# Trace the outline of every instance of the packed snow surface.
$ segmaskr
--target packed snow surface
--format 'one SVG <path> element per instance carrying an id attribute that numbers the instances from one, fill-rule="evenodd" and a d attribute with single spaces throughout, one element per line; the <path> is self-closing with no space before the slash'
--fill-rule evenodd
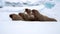
<path id="1" fill-rule="evenodd" d="M 60 34 L 60 4 L 59 6 L 60 2 L 57 2 L 55 6 L 56 7 L 54 7 L 51 9 L 44 8 L 44 7 L 42 4 L 43 7 L 41 8 L 41 6 L 29 7 L 6 7 L 0 8 L 0 34 Z M 54 18 L 58 21 L 56 22 L 47 22 L 33 21 L 13 21 L 9 18 L 9 14 L 16 13 L 14 14 L 18 14 L 20 12 L 24 12 L 24 10 L 25 8 L 36 9 L 42 14 L 52 18 Z M 41 11 L 42 8 L 44 9 L 42 10 Z"/>

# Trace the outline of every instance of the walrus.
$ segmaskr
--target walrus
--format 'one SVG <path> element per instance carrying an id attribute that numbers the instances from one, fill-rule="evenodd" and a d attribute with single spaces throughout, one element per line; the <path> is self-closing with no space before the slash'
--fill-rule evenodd
<path id="1" fill-rule="evenodd" d="M 33 21 L 33 17 L 31 12 L 33 11 L 31 9 L 27 9 L 27 7 L 24 12 L 25 13 L 19 13 L 20 16 L 26 21 Z"/>
<path id="2" fill-rule="evenodd" d="M 58 21 L 56 19 L 47 17 L 48 16 L 45 16 L 38 12 L 38 10 L 33 9 L 32 12 L 33 16 L 34 14 L 35 20 L 36 21 Z"/>
<path id="3" fill-rule="evenodd" d="M 27 9 L 26 7 L 25 11 L 27 14 L 30 21 L 34 21 L 34 16 L 32 14 L 32 10 L 31 9 Z"/>
<path id="4" fill-rule="evenodd" d="M 29 16 L 28 15 L 23 13 L 19 13 L 18 15 L 20 15 L 24 20 L 25 21 L 30 21 L 29 18 Z"/>
<path id="5" fill-rule="evenodd" d="M 26 7 L 25 12 L 29 15 L 31 15 L 32 14 L 32 10 L 27 8 Z"/>
<path id="6" fill-rule="evenodd" d="M 16 14 L 10 14 L 9 17 L 13 20 L 22 20 L 24 19 L 20 16 Z"/>

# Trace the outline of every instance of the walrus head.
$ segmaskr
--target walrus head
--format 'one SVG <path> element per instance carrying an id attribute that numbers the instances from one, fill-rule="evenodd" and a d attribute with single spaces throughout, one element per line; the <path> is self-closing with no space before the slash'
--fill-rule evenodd
<path id="1" fill-rule="evenodd" d="M 34 9 L 33 8 L 32 13 L 37 14 L 41 14 L 38 12 L 39 11 Z"/>
<path id="2" fill-rule="evenodd" d="M 24 17 L 24 13 L 20 13 L 18 14 L 22 17 Z"/>
<path id="3" fill-rule="evenodd" d="M 13 20 L 22 20 L 24 19 L 20 16 L 16 14 L 10 14 L 9 17 Z"/>
<path id="4" fill-rule="evenodd" d="M 26 21 L 28 21 L 29 18 L 28 15 L 27 15 L 23 13 L 19 13 L 20 16 Z"/>
<path id="5" fill-rule="evenodd" d="M 31 15 L 32 11 L 31 9 L 27 9 L 26 7 L 25 12 L 29 15 Z"/>
<path id="6" fill-rule="evenodd" d="M 17 15 L 15 14 L 10 14 L 9 17 L 12 18 L 13 18 L 14 15 Z"/>

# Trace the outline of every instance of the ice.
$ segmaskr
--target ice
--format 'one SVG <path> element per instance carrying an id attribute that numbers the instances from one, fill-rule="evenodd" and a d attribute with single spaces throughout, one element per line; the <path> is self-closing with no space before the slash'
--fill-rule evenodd
<path id="1" fill-rule="evenodd" d="M 55 7 L 52 8 L 50 9 L 47 8 L 44 8 L 45 6 L 44 5 L 40 5 L 40 6 L 32 6 L 32 7 L 30 7 L 29 6 L 27 7 L 26 5 L 25 7 L 4 7 L 4 8 L 0 8 L 0 34 L 60 34 L 60 19 L 59 18 L 60 18 L 60 2 L 56 2 L 56 4 Z M 18 14 L 19 12 L 24 12 L 24 10 L 25 8 L 36 9 L 39 10 L 40 13 L 42 13 L 44 15 L 48 16 L 49 17 L 57 19 L 57 22 L 40 22 L 40 21 L 13 21 L 9 18 L 9 14 L 15 13 L 15 14 Z M 42 8 L 43 10 L 41 10 Z M 44 8 L 44 9 L 43 8 Z"/>
<path id="2" fill-rule="evenodd" d="M 46 8 L 50 8 L 50 9 L 54 7 L 55 5 L 55 4 L 51 2 L 47 2 L 44 4 Z"/>
<path id="3" fill-rule="evenodd" d="M 36 1 L 33 0 L 33 2 L 30 0 L 26 0 L 28 1 L 22 1 L 16 2 L 18 1 L 14 2 L 7 1 L 5 2 L 5 6 L 7 6 L 18 7 L 29 6 L 37 6 L 43 3 L 43 1 L 39 1 L 35 0 Z"/>
<path id="4" fill-rule="evenodd" d="M 0 7 L 1 9 L 4 5 L 4 1 L 2 0 L 0 0 Z"/>

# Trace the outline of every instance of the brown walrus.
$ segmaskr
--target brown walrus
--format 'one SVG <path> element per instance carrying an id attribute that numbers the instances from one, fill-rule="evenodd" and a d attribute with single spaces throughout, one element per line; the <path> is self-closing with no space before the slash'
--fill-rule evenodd
<path id="1" fill-rule="evenodd" d="M 29 15 L 31 15 L 32 14 L 32 10 L 27 8 L 26 7 L 25 12 Z"/>
<path id="2" fill-rule="evenodd" d="M 24 19 L 20 16 L 16 14 L 10 14 L 9 17 L 13 20 L 22 20 Z"/>
<path id="3" fill-rule="evenodd" d="M 35 20 L 36 21 L 58 21 L 56 19 L 52 18 L 50 18 L 39 13 L 37 10 L 33 9 L 32 12 L 33 16 L 34 14 Z"/>
<path id="4" fill-rule="evenodd" d="M 19 14 L 24 20 L 25 21 L 30 21 L 29 18 L 29 16 L 28 15 L 23 13 L 19 13 Z"/>
<path id="5" fill-rule="evenodd" d="M 34 16 L 32 14 L 32 10 L 31 9 L 27 9 L 26 7 L 25 11 L 27 14 L 30 21 L 34 21 Z"/>

